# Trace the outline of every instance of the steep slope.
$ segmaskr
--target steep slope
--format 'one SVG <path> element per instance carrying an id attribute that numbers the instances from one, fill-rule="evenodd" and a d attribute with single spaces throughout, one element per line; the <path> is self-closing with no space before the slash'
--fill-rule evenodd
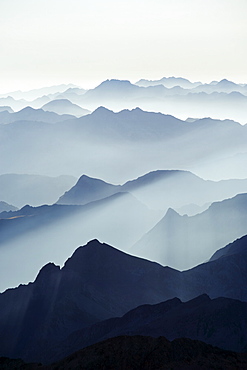
<path id="1" fill-rule="evenodd" d="M 97 200 L 121 191 L 129 192 L 151 209 L 163 210 L 164 212 L 169 208 L 179 209 L 193 203 L 195 208 L 197 203 L 198 212 L 195 211 L 195 214 L 207 209 L 211 202 L 221 200 L 247 191 L 247 179 L 217 181 L 219 182 L 204 180 L 188 171 L 174 170 L 157 170 L 149 173 L 118 186 L 107 183 L 99 179 L 93 178 L 85 175 L 81 176 L 77 183 L 58 200 L 57 204 L 84 204 L 90 201 Z M 209 205 L 205 206 L 206 202 Z"/>
<path id="2" fill-rule="evenodd" d="M 13 211 L 17 211 L 18 209 L 18 208 L 3 201 L 0 201 L 0 213 L 3 212 Z"/>
<path id="3" fill-rule="evenodd" d="M 245 236 L 243 236 L 243 237 L 234 242 L 229 244 L 223 248 L 220 249 L 216 251 L 210 259 L 210 261 L 212 261 L 217 260 L 217 259 L 222 257 L 226 257 L 237 254 L 243 254 L 247 253 L 246 247 L 247 243 L 247 237 Z"/>
<path id="4" fill-rule="evenodd" d="M 121 191 L 121 187 L 110 184 L 98 179 L 94 179 L 84 175 L 79 178 L 77 183 L 68 191 L 63 195 L 61 196 L 57 202 L 57 204 L 69 204 L 82 205 L 94 201 L 105 198 L 114 194 Z"/>
<path id="5" fill-rule="evenodd" d="M 134 180 L 129 181 L 122 186 L 123 190 L 130 192 L 144 203 L 151 208 L 167 210 L 169 208 L 178 208 L 193 203 L 203 206 L 206 203 L 210 203 L 217 200 L 222 200 L 246 191 L 247 189 L 247 180 L 228 180 L 215 182 L 201 179 L 201 178 L 188 171 L 174 170 L 157 170 L 144 175 Z"/>
<path id="6" fill-rule="evenodd" d="M 58 264 L 63 264 L 67 257 L 78 245 L 83 244 L 94 237 L 113 245 L 117 245 L 119 249 L 126 250 L 134 243 L 148 230 L 155 225 L 160 217 L 159 213 L 149 210 L 131 195 L 127 193 L 119 193 L 104 199 L 80 206 L 59 205 L 34 207 L 26 206 L 16 212 L 2 213 L 0 221 L 0 291 L 34 279 L 38 269 L 47 262 L 52 261 Z M 31 259 L 33 264 L 26 264 Z"/>
<path id="7" fill-rule="evenodd" d="M 214 252 L 228 243 L 247 233 L 246 217 L 247 207 L 247 194 L 240 194 L 232 198 L 214 203 L 205 211 L 197 215 L 190 217 L 186 216 L 181 216 L 173 210 L 169 209 L 166 214 L 157 225 L 139 240 L 130 250 L 133 254 L 182 270 L 190 268 L 209 259 Z"/>

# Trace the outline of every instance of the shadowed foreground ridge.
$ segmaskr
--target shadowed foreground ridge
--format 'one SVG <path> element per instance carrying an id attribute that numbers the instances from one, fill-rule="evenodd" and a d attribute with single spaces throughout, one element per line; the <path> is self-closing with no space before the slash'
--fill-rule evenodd
<path id="1" fill-rule="evenodd" d="M 28 362 L 52 363 L 75 351 L 108 338 L 123 335 L 145 335 L 157 337 L 164 336 L 171 340 L 182 337 L 200 340 L 222 348 L 241 352 L 246 351 L 247 303 L 235 300 L 247 301 L 246 282 L 246 274 L 247 258 L 246 251 L 247 235 L 231 244 L 231 254 L 199 266 L 183 273 L 146 260 L 131 256 L 97 240 L 93 240 L 86 245 L 78 248 L 61 269 L 50 262 L 41 269 L 35 281 L 27 285 L 8 290 L 0 295 L 0 356 L 23 359 Z M 157 304 L 168 299 L 172 300 L 153 307 L 147 305 Z M 146 305 L 127 314 L 126 313 L 141 305 Z M 184 301 L 194 298 L 191 302 L 182 303 L 178 298 Z M 122 319 L 116 318 L 126 314 Z M 230 297 L 212 299 L 216 297 Z M 236 253 L 232 254 L 235 248 Z"/>
<path id="2" fill-rule="evenodd" d="M 225 351 L 198 341 L 183 338 L 175 340 L 171 342 L 164 337 L 154 338 L 142 336 L 121 336 L 98 343 L 81 350 L 73 354 L 58 362 L 48 366 L 43 366 L 36 364 L 25 364 L 18 360 L 0 359 L 0 369 L 24 369 L 60 370 L 75 369 L 82 369 L 87 370 L 92 369 L 123 370 L 127 369 L 131 370 L 170 369 L 179 369 L 183 370 L 190 369 L 206 369 L 204 370 L 213 369 L 246 369 L 247 365 L 247 354 L 239 354 L 229 351 Z"/>

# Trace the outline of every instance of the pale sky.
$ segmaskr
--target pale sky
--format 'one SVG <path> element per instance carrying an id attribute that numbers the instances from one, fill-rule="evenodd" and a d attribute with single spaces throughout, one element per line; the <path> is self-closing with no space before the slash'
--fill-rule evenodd
<path id="1" fill-rule="evenodd" d="M 87 88 L 94 87 L 104 80 L 113 78 L 130 80 L 135 83 L 139 78 L 154 79 L 172 76 L 188 78 L 192 81 L 208 82 L 225 78 L 238 82 L 247 83 L 247 0 L 127 0 L 123 1 L 111 0 L 0 0 L 0 42 L 1 50 L 0 65 L 1 69 L 0 92 L 29 89 L 63 83 L 72 83 Z"/>

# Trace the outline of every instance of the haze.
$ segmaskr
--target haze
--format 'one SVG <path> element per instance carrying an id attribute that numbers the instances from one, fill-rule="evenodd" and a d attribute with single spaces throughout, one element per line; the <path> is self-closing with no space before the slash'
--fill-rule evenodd
<path id="1" fill-rule="evenodd" d="M 246 19 L 247 3 L 243 0 L 200 1 L 196 0 L 152 1 L 135 1 L 115 2 L 110 0 L 102 1 L 54 0 L 31 1 L 3 0 L 0 5 L 1 79 L 1 92 L 16 90 L 26 90 L 37 87 L 62 83 L 75 83 L 86 88 L 93 87 L 108 78 L 130 79 L 133 83 L 142 78 L 155 79 L 164 76 L 182 76 L 195 81 L 199 79 L 205 82 L 227 78 L 239 83 L 247 80 L 245 63 L 247 55 L 246 46 Z"/>

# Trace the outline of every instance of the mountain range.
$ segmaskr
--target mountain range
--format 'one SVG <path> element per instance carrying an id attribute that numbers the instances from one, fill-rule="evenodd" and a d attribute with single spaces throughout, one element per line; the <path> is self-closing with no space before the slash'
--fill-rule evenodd
<path id="1" fill-rule="evenodd" d="M 246 226 L 247 194 L 246 150 L 247 130 L 246 120 L 247 86 L 224 79 L 209 83 L 193 82 L 181 77 L 165 77 L 158 80 L 140 80 L 134 84 L 127 80 L 110 79 L 89 90 L 70 84 L 0 95 L 0 293 L 0 368 L 10 369 L 125 368 L 174 368 L 178 369 L 195 368 L 245 368 L 247 348 L 247 230 Z"/>
<path id="2" fill-rule="evenodd" d="M 30 281 L 34 278 L 38 269 L 44 264 L 50 261 L 63 264 L 67 257 L 78 245 L 96 237 L 113 245 L 117 245 L 119 249 L 126 250 L 138 240 L 146 232 L 156 224 L 160 217 L 160 213 L 149 209 L 130 194 L 126 193 L 117 193 L 110 197 L 80 206 L 56 205 L 34 207 L 26 206 L 15 212 L 0 213 L 0 290 Z M 26 261 L 31 259 L 33 263 L 27 265 Z"/>
<path id="3" fill-rule="evenodd" d="M 197 120 L 193 122 L 187 122 L 179 120 L 174 117 L 156 113 L 145 112 L 139 109 L 127 110 L 115 113 L 101 107 L 91 114 L 79 118 L 75 118 L 52 124 L 38 121 L 20 121 L 0 125 L 0 167 L 2 173 L 39 173 L 53 176 L 57 174 L 71 174 L 78 177 L 84 172 L 92 177 L 101 178 L 114 183 L 120 183 L 157 169 L 183 169 L 206 174 L 211 171 L 216 172 L 222 178 L 231 178 L 232 171 L 241 178 L 246 178 L 246 167 L 240 163 L 245 161 L 247 127 L 232 121 L 217 121 L 209 119 Z M 231 166 L 229 170 L 228 163 L 231 156 Z M 238 155 L 244 155 L 241 161 Z M 127 168 L 124 172 L 118 168 Z M 42 112 L 46 114 L 53 114 L 48 112 Z M 49 162 L 46 158 L 52 158 Z"/>
<path id="4" fill-rule="evenodd" d="M 26 205 L 37 206 L 45 204 L 53 204 L 61 194 L 72 187 L 76 181 L 76 178 L 72 176 L 64 176 L 52 177 L 39 175 L 15 174 L 8 173 L 8 174 L 0 174 L 0 200 L 8 203 L 20 208 Z"/>
<path id="5" fill-rule="evenodd" d="M 205 340 L 209 343 L 216 343 L 222 347 L 241 351 L 246 348 L 246 304 L 235 299 L 247 302 L 246 281 L 246 247 L 238 249 L 238 239 L 231 248 L 236 247 L 236 253 L 231 253 L 183 273 L 145 260 L 130 256 L 94 239 L 83 247 L 78 248 L 66 262 L 62 269 L 50 263 L 43 267 L 34 282 L 8 290 L 0 295 L 1 311 L 0 315 L 1 339 L 1 356 L 20 357 L 26 361 L 51 362 L 80 346 L 84 346 L 109 336 L 114 336 L 120 333 L 158 336 L 165 332 L 169 339 L 184 336 Z M 204 295 L 195 299 L 203 290 L 212 298 L 224 296 L 234 299 L 218 298 L 213 300 Z M 127 314 L 120 319 L 111 319 L 101 323 L 97 322 L 110 318 Z M 184 304 L 175 296 L 183 300 L 194 299 Z M 146 306 L 158 302 L 157 306 Z M 164 303 L 159 303 L 168 299 L 173 299 Z M 245 247 L 247 238 L 245 235 L 244 239 Z M 143 303 L 145 306 L 135 308 Z M 136 310 L 127 313 L 131 308 Z"/>
<path id="6" fill-rule="evenodd" d="M 204 199 L 204 193 L 199 190 L 202 182 L 206 194 L 210 195 L 210 189 L 207 193 L 207 183 L 190 173 L 179 171 L 158 171 L 127 183 L 121 186 L 114 185 L 83 175 L 74 186 L 60 198 L 57 204 L 34 207 L 26 206 L 17 211 L 0 213 L 0 256 L 1 290 L 33 279 L 38 268 L 48 261 L 52 261 L 61 264 L 77 245 L 96 237 L 126 252 L 181 270 L 190 268 L 209 259 L 215 251 L 247 233 L 246 224 L 246 193 L 240 194 L 231 198 L 212 203 L 210 207 L 201 213 L 188 217 L 187 215 L 181 216 L 170 207 L 168 211 L 160 209 L 175 201 L 177 206 L 185 204 L 189 199 L 189 195 L 196 195 L 196 199 Z M 220 195 L 220 190 L 227 181 L 221 183 L 209 183 L 209 187 L 216 188 L 216 193 L 212 192 L 212 196 Z M 32 186 L 43 182 L 30 182 L 31 189 L 29 195 L 27 186 L 23 186 L 23 195 L 28 194 L 31 201 Z M 24 261 L 32 255 L 32 265 L 27 266 L 17 263 L 20 259 Z M 245 184 L 244 180 L 229 182 L 229 189 L 232 185 Z M 36 185 L 36 193 L 33 194 L 34 198 L 38 197 L 40 191 Z M 15 274 L 11 272 L 11 263 L 15 263 Z M 47 179 L 47 194 L 50 188 L 50 179 Z M 45 179 L 33 177 L 35 181 L 40 181 Z M 181 182 L 184 186 L 182 193 L 180 186 Z M 36 252 L 42 249 L 42 253 Z M 29 181 L 28 177 L 23 178 Z M 163 200 L 158 204 L 159 199 Z M 198 188 L 194 185 L 199 184 Z"/>
<path id="7" fill-rule="evenodd" d="M 243 179 L 237 180 L 224 180 L 216 182 L 202 179 L 188 171 L 174 170 L 156 170 L 120 185 L 114 185 L 101 180 L 82 175 L 74 186 L 59 198 L 56 204 L 80 205 L 112 195 L 118 192 L 129 192 L 151 209 L 163 210 L 165 212 L 169 208 L 173 208 L 177 209 L 192 204 L 196 204 L 200 207 L 206 204 L 210 205 L 214 201 L 223 200 L 241 193 L 247 192 L 247 180 Z"/>
<path id="8" fill-rule="evenodd" d="M 181 216 L 173 210 L 169 209 L 164 217 L 145 235 L 129 250 L 132 254 L 158 262 L 162 264 L 182 270 L 190 268 L 209 259 L 216 250 L 231 242 L 247 233 L 246 224 L 247 198 L 247 194 L 245 193 L 223 201 L 213 203 L 208 209 L 201 213 L 194 216 L 188 217 L 187 215 Z"/>
<path id="9" fill-rule="evenodd" d="M 61 360 L 50 365 L 43 365 L 36 363 L 26 363 L 22 360 L 18 359 L 15 360 L 4 357 L 0 358 L 0 369 L 19 370 L 19 369 L 26 370 L 58 370 L 56 369 L 67 370 L 68 368 L 78 368 L 88 370 L 93 368 L 101 370 L 105 369 L 120 370 L 126 368 L 133 370 L 141 369 L 146 370 L 157 368 L 167 370 L 171 368 L 175 370 L 198 368 L 206 370 L 210 368 L 215 368 L 234 369 L 244 370 L 247 364 L 246 355 L 230 351 L 225 351 L 202 342 L 183 338 L 175 340 L 171 342 L 163 337 L 155 338 L 144 336 L 120 336 L 96 344 L 76 352 Z"/>

